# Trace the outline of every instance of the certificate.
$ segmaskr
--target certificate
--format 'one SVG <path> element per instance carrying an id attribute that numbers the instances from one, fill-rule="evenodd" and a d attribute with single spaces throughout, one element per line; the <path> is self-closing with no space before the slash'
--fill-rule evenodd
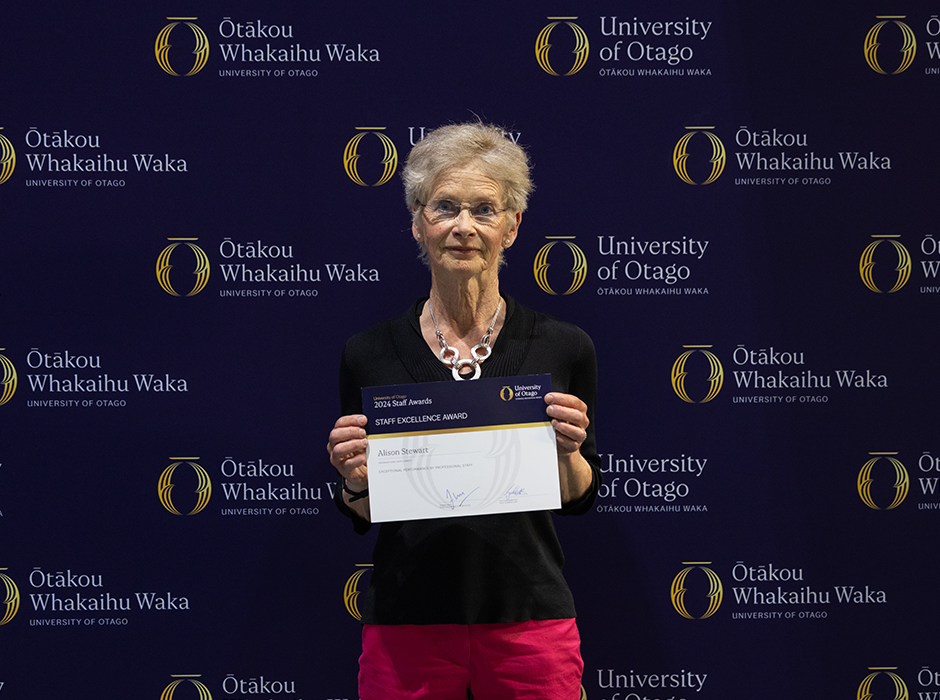
<path id="1" fill-rule="evenodd" d="M 555 433 L 546 414 L 545 396 L 551 389 L 550 374 L 362 388 L 363 408 L 368 418 L 369 445 L 367 456 L 371 521 L 380 522 L 555 509 L 561 506 Z"/>

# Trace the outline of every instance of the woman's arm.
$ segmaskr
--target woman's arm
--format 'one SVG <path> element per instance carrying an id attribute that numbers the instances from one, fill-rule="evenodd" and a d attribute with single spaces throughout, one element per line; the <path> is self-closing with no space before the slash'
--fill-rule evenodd
<path id="1" fill-rule="evenodd" d="M 581 445 L 587 437 L 589 423 L 586 404 L 576 396 L 555 392 L 545 395 L 546 413 L 550 418 L 555 431 L 562 505 L 582 498 L 592 486 L 593 474 L 591 467 L 580 451 Z"/>
<path id="2" fill-rule="evenodd" d="M 327 448 L 331 463 L 338 471 L 349 490 L 357 492 L 367 491 L 368 487 L 368 468 L 366 462 L 368 441 L 365 429 L 367 418 L 363 415 L 356 414 L 339 417 L 330 433 Z M 370 521 L 370 509 L 368 495 L 358 498 L 344 490 L 342 494 L 343 500 L 350 510 L 366 521 Z"/>

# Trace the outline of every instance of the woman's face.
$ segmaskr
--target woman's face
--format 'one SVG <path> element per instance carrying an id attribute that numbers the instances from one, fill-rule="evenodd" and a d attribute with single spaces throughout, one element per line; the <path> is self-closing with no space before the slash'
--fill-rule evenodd
<path id="1" fill-rule="evenodd" d="M 487 203 L 497 210 L 505 208 L 499 183 L 487 175 L 477 164 L 468 165 L 445 171 L 433 188 L 426 204 L 413 222 L 413 236 L 427 247 L 428 259 L 433 275 L 451 275 L 462 277 L 497 275 L 502 248 L 509 248 L 515 239 L 522 214 L 508 211 L 499 212 L 489 221 L 475 219 L 468 207 L 476 207 L 474 214 L 486 213 L 488 209 L 476 206 Z M 435 215 L 435 211 L 445 207 L 458 213 L 453 218 L 445 218 Z M 444 205 L 434 206 L 444 200 Z"/>

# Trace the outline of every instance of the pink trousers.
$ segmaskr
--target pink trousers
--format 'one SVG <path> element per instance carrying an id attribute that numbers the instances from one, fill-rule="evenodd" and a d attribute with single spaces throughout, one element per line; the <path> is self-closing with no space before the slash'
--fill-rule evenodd
<path id="1" fill-rule="evenodd" d="M 468 700 L 468 690 L 472 691 L 474 700 L 579 700 L 583 664 L 580 654 L 580 638 L 574 618 L 557 620 L 539 620 L 517 623 L 460 625 L 363 625 L 363 652 L 360 658 L 359 691 L 361 700 Z"/>

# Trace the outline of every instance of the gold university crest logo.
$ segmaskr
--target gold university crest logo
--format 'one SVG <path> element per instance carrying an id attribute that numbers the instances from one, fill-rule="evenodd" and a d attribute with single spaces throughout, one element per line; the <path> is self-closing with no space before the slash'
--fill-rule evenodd
<path id="1" fill-rule="evenodd" d="M 721 580 L 715 572 L 706 566 L 712 562 L 682 562 L 687 567 L 682 569 L 673 580 L 670 594 L 673 607 L 679 614 L 688 619 L 705 619 L 715 614 L 721 605 L 723 596 L 723 586 Z M 708 585 L 708 591 L 706 595 L 708 605 L 705 613 L 697 617 L 688 612 L 686 597 L 688 590 L 686 584 L 688 575 L 698 569 L 706 574 Z"/>
<path id="2" fill-rule="evenodd" d="M 17 386 L 17 374 L 14 364 L 6 357 L 0 354 L 0 406 L 10 401 L 16 390 Z M 5 348 L 0 348 L 1 352 Z"/>
<path id="3" fill-rule="evenodd" d="M 181 684 L 186 683 L 194 685 L 197 689 L 199 700 L 212 700 L 212 695 L 208 688 L 201 682 L 197 680 L 202 674 L 188 675 L 180 675 L 171 675 L 174 680 L 166 687 L 161 695 L 161 700 L 172 700 L 177 687 Z"/>
<path id="4" fill-rule="evenodd" d="M 350 615 L 357 620 L 361 620 L 362 616 L 358 608 L 358 599 L 360 592 L 358 589 L 359 580 L 364 574 L 372 568 L 372 564 L 358 564 L 357 569 L 347 581 L 345 585 L 343 597 L 345 606 Z"/>
<path id="5" fill-rule="evenodd" d="M 913 30 L 901 20 L 907 16 L 877 16 L 878 21 L 871 29 L 866 36 L 864 44 L 864 53 L 867 64 L 876 72 L 882 74 L 889 74 L 882 67 L 879 61 L 879 50 L 882 45 L 882 30 L 889 24 L 897 26 L 900 30 L 902 42 L 900 49 L 901 58 L 899 66 L 890 74 L 898 74 L 904 72 L 912 63 L 916 54 L 917 44 Z"/>
<path id="6" fill-rule="evenodd" d="M 693 127 L 686 127 L 687 132 L 678 142 L 674 148 L 673 155 L 673 163 L 676 174 L 685 182 L 694 185 L 701 184 L 706 185 L 715 182 L 721 174 L 725 166 L 727 158 L 726 151 L 722 141 L 713 132 L 714 126 L 697 126 Z M 688 173 L 688 160 L 690 156 L 688 149 L 689 141 L 699 133 L 703 134 L 711 144 L 711 156 L 707 161 L 712 164 L 710 172 L 703 182 L 697 183 Z"/>
<path id="7" fill-rule="evenodd" d="M 3 134 L 0 134 L 0 184 L 5 183 L 10 177 L 15 169 L 16 159 L 16 154 L 12 144 Z"/>
<path id="8" fill-rule="evenodd" d="M 562 75 L 551 64 L 550 53 L 553 46 L 550 42 L 550 38 L 556 27 L 563 23 L 574 32 L 574 47 L 572 52 L 575 58 L 572 67 L 563 75 L 568 76 L 573 75 L 582 69 L 588 59 L 589 51 L 589 39 L 581 27 L 573 22 L 578 17 L 548 17 L 550 23 L 540 31 L 536 40 L 535 49 L 536 59 L 539 65 L 546 73 L 556 76 Z"/>
<path id="9" fill-rule="evenodd" d="M 908 472 L 902 463 L 894 457 L 896 452 L 873 452 L 868 454 L 873 458 L 865 463 L 859 473 L 857 481 L 857 487 L 860 498 L 871 509 L 879 510 L 882 508 L 876 504 L 871 492 L 874 481 L 872 470 L 880 460 L 885 459 L 893 466 L 895 478 L 893 487 L 894 493 L 893 501 L 884 509 L 889 510 L 897 507 L 904 501 L 909 491 L 910 483 Z"/>
<path id="10" fill-rule="evenodd" d="M 158 257 L 156 265 L 156 273 L 157 279 L 162 289 L 172 296 L 182 296 L 191 297 L 203 290 L 209 278 L 211 270 L 208 257 L 204 251 L 194 243 L 198 238 L 168 238 L 171 244 L 164 249 Z M 189 248 L 195 256 L 195 268 L 193 272 L 194 279 L 192 288 L 188 293 L 180 294 L 174 287 L 170 272 L 174 266 L 169 262 L 174 251 L 181 245 Z"/>
<path id="11" fill-rule="evenodd" d="M 167 73 L 174 76 L 192 76 L 199 72 L 205 65 L 209 54 L 209 41 L 202 29 L 192 22 L 197 17 L 167 17 L 171 22 L 160 31 L 155 42 L 155 53 L 156 59 L 161 68 Z M 182 74 L 176 71 L 171 64 L 170 52 L 173 46 L 170 42 L 171 34 L 177 37 L 181 47 L 185 34 L 185 30 L 173 30 L 182 24 L 190 30 L 192 37 L 185 37 L 189 41 L 195 40 L 193 51 L 192 67 L 186 73 Z"/>
<path id="12" fill-rule="evenodd" d="M 549 254 L 553 247 L 560 241 L 568 248 L 573 257 L 573 264 L 570 271 L 573 275 L 569 288 L 561 295 L 570 295 L 579 289 L 585 281 L 587 273 L 587 259 L 582 250 L 573 241 L 575 236 L 545 236 L 551 242 L 544 245 L 538 252 L 534 260 L 533 271 L 538 286 L 547 293 L 554 295 L 559 294 L 552 288 L 548 275 L 550 264 L 548 260 Z"/>
<path id="13" fill-rule="evenodd" d="M 208 504 L 211 497 L 212 487 L 211 480 L 206 470 L 197 463 L 198 457 L 171 457 L 172 463 L 162 472 L 158 482 L 158 496 L 161 503 L 167 511 L 176 515 L 184 514 L 174 504 L 173 491 L 174 487 L 173 478 L 174 473 L 181 464 L 185 464 L 192 468 L 196 477 L 196 485 L 194 492 L 197 497 L 194 505 L 188 515 L 193 515 L 202 511 Z"/>
<path id="14" fill-rule="evenodd" d="M 897 255 L 897 266 L 893 269 L 897 273 L 892 285 L 886 293 L 892 293 L 902 289 L 909 279 L 912 268 L 911 256 L 906 247 L 896 240 L 899 236 L 895 235 L 873 235 L 875 241 L 868 245 L 863 252 L 859 262 L 859 272 L 864 285 L 869 289 L 877 293 L 885 292 L 879 287 L 874 278 L 876 263 L 874 259 L 875 253 L 880 244 L 886 240 L 894 247 Z"/>
<path id="15" fill-rule="evenodd" d="M 392 140 L 381 131 L 387 127 L 356 127 L 358 132 L 347 144 L 344 151 L 344 168 L 348 176 L 357 184 L 364 186 L 370 186 L 360 175 L 358 171 L 358 163 L 360 156 L 358 152 L 360 142 L 370 133 L 378 137 L 384 149 L 384 155 L 380 162 L 384 169 L 378 179 L 372 186 L 380 186 L 388 182 L 397 170 L 398 158 L 397 150 Z"/>
<path id="16" fill-rule="evenodd" d="M 875 682 L 879 675 L 883 674 L 887 676 L 893 686 L 893 700 L 908 700 L 909 696 L 908 688 L 902 678 L 894 672 L 898 667 L 871 667 L 867 669 L 874 672 L 865 677 L 858 689 L 857 694 L 857 700 L 875 700 L 876 696 L 879 700 L 890 700 L 890 691 L 885 693 L 880 693 L 873 690 L 871 686 Z"/>
<path id="17" fill-rule="evenodd" d="M 708 350 L 712 345 L 684 345 L 685 350 L 675 362 L 672 369 L 671 378 L 672 387 L 677 395 L 684 401 L 688 403 L 706 403 L 715 398 L 721 390 L 724 375 L 723 368 L 718 357 Z M 708 386 L 707 394 L 700 401 L 696 401 L 687 393 L 686 381 L 689 374 L 686 370 L 687 363 L 690 357 L 697 353 L 701 353 L 707 358 L 710 370 L 707 380 Z"/>
<path id="18" fill-rule="evenodd" d="M 0 626 L 5 625 L 14 618 L 19 608 L 20 600 L 20 593 L 15 583 L 11 578 L 0 572 L 0 590 L 3 594 L 2 600 L 0 600 Z M 0 569 L 1 572 L 7 569 Z"/>

